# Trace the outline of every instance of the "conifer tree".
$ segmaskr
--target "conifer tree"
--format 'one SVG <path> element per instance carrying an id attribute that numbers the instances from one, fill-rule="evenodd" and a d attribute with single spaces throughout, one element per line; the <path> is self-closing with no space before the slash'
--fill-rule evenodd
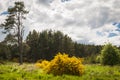
<path id="1" fill-rule="evenodd" d="M 1 24 L 1 26 L 4 30 L 4 33 L 8 33 L 13 35 L 13 36 L 17 38 L 18 47 L 20 56 L 20 64 L 24 63 L 23 62 L 22 57 L 23 50 L 22 49 L 23 38 L 24 32 L 23 19 L 26 19 L 24 15 L 28 13 L 27 9 L 26 11 L 25 8 L 24 2 L 18 2 L 20 1 L 16 2 L 15 3 L 14 7 L 7 8 L 9 9 L 7 10 L 8 12 L 7 18 L 6 18 L 4 23 Z"/>

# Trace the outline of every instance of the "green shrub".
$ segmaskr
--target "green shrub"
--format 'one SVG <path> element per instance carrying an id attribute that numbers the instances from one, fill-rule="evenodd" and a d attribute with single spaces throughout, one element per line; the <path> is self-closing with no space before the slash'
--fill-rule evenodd
<path id="1" fill-rule="evenodd" d="M 52 60 L 47 64 L 49 65 L 45 65 L 43 69 L 46 73 L 51 74 L 52 73 L 54 75 L 61 75 L 65 74 L 74 75 L 82 75 L 84 71 L 84 67 L 82 63 L 83 59 L 81 58 L 72 57 L 68 57 L 68 55 L 66 54 L 60 54 L 60 53 L 56 55 L 53 60 Z"/>
<path id="2" fill-rule="evenodd" d="M 84 63 L 87 64 L 93 64 L 97 63 L 96 60 L 96 56 L 97 55 L 93 54 L 87 57 L 85 57 L 85 59 Z"/>
<path id="3" fill-rule="evenodd" d="M 100 63 L 101 57 L 99 54 L 96 58 L 96 63 Z"/>
<path id="4" fill-rule="evenodd" d="M 113 66 L 114 65 L 119 64 L 120 56 L 119 50 L 114 46 L 113 45 L 109 43 L 110 44 L 105 45 L 102 50 L 101 53 L 101 63 L 104 65 L 109 65 Z"/>

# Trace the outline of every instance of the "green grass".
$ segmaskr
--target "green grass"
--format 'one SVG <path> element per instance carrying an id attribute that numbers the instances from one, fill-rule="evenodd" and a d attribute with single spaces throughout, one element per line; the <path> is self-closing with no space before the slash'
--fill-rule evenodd
<path id="1" fill-rule="evenodd" d="M 51 74 L 45 74 L 42 70 L 35 67 L 34 64 L 29 64 L 25 63 L 22 65 L 17 64 L 19 63 L 8 62 L 5 64 L 0 64 L 0 80 L 119 80 L 120 78 L 120 66 L 112 66 L 114 67 L 109 66 L 105 66 L 97 65 L 98 64 L 94 65 L 85 65 L 85 73 L 81 76 L 65 75 L 59 76 L 55 76 Z"/>
<path id="2" fill-rule="evenodd" d="M 91 80 L 119 80 L 120 78 L 120 66 L 114 66 L 110 67 L 112 66 L 108 66 L 94 65 L 86 65 L 85 73 L 86 74 L 82 76 L 83 80 L 85 80 L 85 78 L 88 80 L 88 79 Z"/>

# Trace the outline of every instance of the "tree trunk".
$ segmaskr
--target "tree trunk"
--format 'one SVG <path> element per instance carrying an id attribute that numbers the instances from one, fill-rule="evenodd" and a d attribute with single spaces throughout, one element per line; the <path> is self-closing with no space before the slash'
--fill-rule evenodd
<path id="1" fill-rule="evenodd" d="M 22 48 L 22 41 L 20 39 L 19 50 L 20 54 L 19 52 L 20 56 L 20 65 L 24 64 L 23 63 L 23 55 L 22 51 L 23 53 Z"/>
<path id="2" fill-rule="evenodd" d="M 23 58 L 22 53 L 22 41 L 19 29 L 21 28 L 19 26 L 18 29 L 18 45 L 19 57 L 19 62 L 21 66 L 23 63 L 23 61 L 22 56 Z"/>
<path id="3" fill-rule="evenodd" d="M 19 57 L 20 55 L 19 62 L 21 66 L 23 63 L 23 56 L 22 51 L 23 53 L 22 48 L 22 41 L 21 28 L 21 24 L 20 17 L 20 13 L 18 13 L 18 45 L 19 49 L 18 47 L 19 51 Z"/>

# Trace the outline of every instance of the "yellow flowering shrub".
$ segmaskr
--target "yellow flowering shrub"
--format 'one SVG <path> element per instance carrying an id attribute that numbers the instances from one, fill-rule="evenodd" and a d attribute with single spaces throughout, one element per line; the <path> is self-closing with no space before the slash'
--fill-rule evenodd
<path id="1" fill-rule="evenodd" d="M 46 64 L 45 63 L 43 60 L 40 64 L 39 62 L 39 65 L 35 64 L 41 68 L 43 68 L 43 69 L 46 73 L 51 74 L 51 73 L 55 75 L 61 75 L 65 74 L 74 75 L 82 75 L 84 72 L 84 67 L 82 63 L 83 59 L 82 58 L 70 57 L 66 54 L 63 54 L 59 53 L 54 57 L 55 58 Z M 42 65 L 44 66 L 41 66 Z"/>
<path id="2" fill-rule="evenodd" d="M 50 61 L 44 60 L 42 61 L 40 61 L 35 64 L 37 66 L 35 67 L 41 68 L 45 68 L 47 64 L 48 66 L 49 62 Z"/>

